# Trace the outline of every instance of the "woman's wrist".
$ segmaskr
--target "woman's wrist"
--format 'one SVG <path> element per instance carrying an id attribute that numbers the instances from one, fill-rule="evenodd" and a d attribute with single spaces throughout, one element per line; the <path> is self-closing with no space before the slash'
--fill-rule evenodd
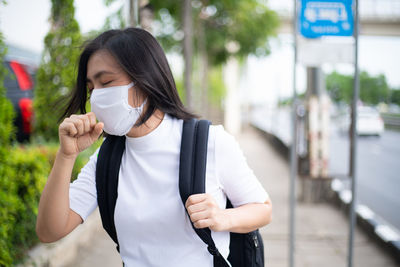
<path id="1" fill-rule="evenodd" d="M 219 231 L 226 231 L 238 233 L 247 233 L 255 230 L 259 228 L 264 226 L 270 222 L 270 218 L 271 208 L 270 203 L 251 203 L 234 208 L 229 208 L 222 211 L 222 219 L 223 217 L 221 228 L 224 228 Z"/>
<path id="2" fill-rule="evenodd" d="M 66 154 L 62 151 L 61 147 L 57 152 L 56 157 L 62 160 L 66 160 L 70 161 L 71 160 L 75 161 L 77 157 L 79 154 L 80 153 L 72 154 Z"/>
<path id="3" fill-rule="evenodd" d="M 222 216 L 222 230 L 220 231 L 228 231 L 230 232 L 235 226 L 235 219 L 234 212 L 232 208 L 228 208 L 230 209 L 223 209 L 221 210 Z"/>

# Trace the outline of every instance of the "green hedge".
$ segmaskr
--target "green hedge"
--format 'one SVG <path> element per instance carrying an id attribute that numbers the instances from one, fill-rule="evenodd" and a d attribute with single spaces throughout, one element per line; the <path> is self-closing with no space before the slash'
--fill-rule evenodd
<path id="1" fill-rule="evenodd" d="M 56 154 L 58 148 L 58 144 L 49 144 L 47 145 L 35 145 L 12 147 L 9 149 L 0 148 L 0 266 L 12 266 L 21 261 L 24 257 L 25 252 L 34 245 L 39 242 L 35 232 L 36 217 L 38 210 L 38 203 Z M 73 170 L 72 179 L 75 179 L 80 170 L 86 163 L 89 157 L 101 143 L 99 140 L 97 143 L 80 154 L 77 159 Z"/>
<path id="2" fill-rule="evenodd" d="M 46 181 L 46 177 L 51 169 L 48 161 L 44 155 L 37 149 L 29 149 L 15 148 L 8 151 L 1 151 L 1 166 L 0 173 L 1 177 L 0 184 L 0 201 L 1 205 L 0 228 L 0 266 L 10 266 L 23 257 L 23 252 L 37 242 L 35 231 L 35 225 L 38 201 L 42 190 Z"/>

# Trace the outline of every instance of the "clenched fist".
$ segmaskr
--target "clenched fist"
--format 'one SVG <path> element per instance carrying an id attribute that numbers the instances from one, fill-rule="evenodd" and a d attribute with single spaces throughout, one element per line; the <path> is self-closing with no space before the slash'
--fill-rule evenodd
<path id="1" fill-rule="evenodd" d="M 189 197 L 186 202 L 185 205 L 191 220 L 195 228 L 204 228 L 208 227 L 214 231 L 225 231 L 230 228 L 229 216 L 226 215 L 225 209 L 221 209 L 218 205 L 215 200 L 211 195 L 207 194 L 194 194 Z"/>
<path id="2" fill-rule="evenodd" d="M 93 144 L 98 138 L 101 134 L 104 126 L 102 122 L 96 123 L 96 118 L 94 112 L 90 112 L 83 115 L 72 115 L 64 120 L 59 127 L 60 151 L 64 156 L 71 157 L 75 157 L 81 152 Z"/>

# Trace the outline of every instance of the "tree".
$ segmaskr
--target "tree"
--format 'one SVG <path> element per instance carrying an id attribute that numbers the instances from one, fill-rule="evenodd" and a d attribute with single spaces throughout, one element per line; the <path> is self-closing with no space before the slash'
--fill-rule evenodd
<path id="1" fill-rule="evenodd" d="M 346 75 L 340 74 L 335 71 L 326 76 L 326 87 L 331 97 L 334 102 L 344 102 L 348 104 L 351 102 L 352 97 L 353 83 L 353 79 L 351 75 Z"/>
<path id="2" fill-rule="evenodd" d="M 7 50 L 3 40 L 3 36 L 1 32 L 0 33 L 0 91 L 0 147 L 1 149 L 5 148 L 9 145 L 15 131 L 13 121 L 15 114 L 13 106 L 11 102 L 7 99 L 6 94 L 6 89 L 4 86 L 4 79 L 7 74 L 7 70 L 3 64 L 5 55 Z"/>
<path id="3" fill-rule="evenodd" d="M 101 32 L 114 28 L 122 28 L 126 27 L 126 21 L 124 18 L 123 13 L 123 9 L 124 5 L 122 3 L 121 5 L 115 12 L 110 14 L 105 20 L 105 22 L 101 30 Z M 103 2 L 108 8 L 118 0 L 103 0 Z M 95 32 L 98 33 L 100 32 Z"/>
<path id="4" fill-rule="evenodd" d="M 396 104 L 400 106 L 400 88 L 396 89 L 392 89 L 390 93 L 390 103 Z"/>
<path id="5" fill-rule="evenodd" d="M 195 28 L 202 24 L 205 26 L 205 37 L 206 49 L 211 65 L 219 65 L 225 63 L 228 57 L 233 54 L 242 58 L 246 57 L 250 54 L 254 54 L 258 56 L 263 56 L 269 54 L 268 38 L 274 35 L 279 22 L 277 14 L 266 6 L 263 1 L 253 0 L 242 1 L 230 0 L 222 0 L 198 1 L 192 1 L 192 7 L 193 17 Z M 182 29 L 183 22 L 181 18 L 182 10 L 180 1 L 166 0 L 152 0 L 151 3 L 154 8 L 158 25 L 156 25 L 155 34 L 162 43 L 164 48 L 168 50 L 181 50 L 181 42 L 183 38 Z M 199 34 L 198 27 L 194 31 L 195 49 L 197 52 L 199 41 Z M 227 47 L 228 42 L 233 42 L 237 44 L 239 49 L 232 53 Z"/>
<path id="6" fill-rule="evenodd" d="M 385 76 L 381 74 L 376 76 L 372 76 L 364 71 L 360 73 L 360 99 L 366 103 L 375 105 L 381 102 L 385 102 L 388 103 L 389 99 L 390 88 L 387 83 Z"/>
<path id="7" fill-rule="evenodd" d="M 12 261 L 12 257 L 8 250 L 8 241 L 10 238 L 9 230 L 5 224 L 5 223 L 10 221 L 7 208 L 14 203 L 15 197 L 8 195 L 10 172 L 10 168 L 8 168 L 9 159 L 10 142 L 14 133 L 14 128 L 13 121 L 15 114 L 13 106 L 6 96 L 6 89 L 4 86 L 4 80 L 8 70 L 3 66 L 4 59 L 7 49 L 3 39 L 2 33 L 0 31 L 0 188 L 6 190 L 0 190 L 0 210 L 2 211 L 0 215 L 0 266 L 8 266 Z M 5 3 L 0 0 L 0 5 Z"/>
<path id="8" fill-rule="evenodd" d="M 76 68 L 79 55 L 79 50 L 82 40 L 78 23 L 74 18 L 74 10 L 73 0 L 52 0 L 52 6 L 50 20 L 51 24 L 51 28 L 44 41 L 45 47 L 41 64 L 37 73 L 37 86 L 35 90 L 34 108 L 35 110 L 35 129 L 36 135 L 40 136 L 46 140 L 56 140 L 58 136 L 58 122 L 64 103 L 61 102 L 64 97 L 70 93 L 75 84 Z"/>
<path id="9" fill-rule="evenodd" d="M 224 64 L 230 56 L 235 56 L 243 59 L 252 54 L 259 56 L 264 56 L 269 54 L 268 38 L 273 36 L 278 25 L 278 18 L 277 14 L 269 9 L 263 1 L 253 0 L 242 1 L 230 0 L 193 0 L 192 3 L 194 53 L 201 63 L 200 79 L 203 90 L 203 96 L 210 97 L 207 91 L 209 78 L 208 71 L 210 69 Z M 154 9 L 157 21 L 154 28 L 154 34 L 160 40 L 165 50 L 180 52 L 182 51 L 182 40 L 184 39 L 181 1 L 165 0 L 152 0 L 151 3 Z M 237 49 L 229 49 L 229 44 L 233 44 Z"/>
<path id="10" fill-rule="evenodd" d="M 365 71 L 360 72 L 360 99 L 367 104 L 375 105 L 381 102 L 388 102 L 390 95 L 390 89 L 387 83 L 386 79 L 384 75 L 372 76 Z M 333 101 L 338 102 L 344 102 L 348 104 L 351 102 L 353 89 L 353 76 L 340 74 L 336 72 L 332 72 L 331 74 L 327 75 L 326 80 L 327 89 Z"/>
<path id="11" fill-rule="evenodd" d="M 186 103 L 190 108 L 192 105 L 192 69 L 193 47 L 193 36 L 192 7 L 192 0 L 183 0 L 184 4 L 182 15 L 183 33 L 184 34 L 183 39 L 183 44 L 184 66 L 185 66 L 184 71 L 184 84 L 186 96 Z"/>

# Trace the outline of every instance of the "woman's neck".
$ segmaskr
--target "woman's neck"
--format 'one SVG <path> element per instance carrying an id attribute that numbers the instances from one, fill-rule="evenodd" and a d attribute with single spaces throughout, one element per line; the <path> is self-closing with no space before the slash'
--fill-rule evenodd
<path id="1" fill-rule="evenodd" d="M 141 137 L 147 135 L 159 126 L 163 119 L 165 114 L 161 111 L 157 109 L 155 111 L 149 119 L 143 124 L 137 127 L 132 127 L 130 131 L 126 134 L 126 136 L 135 138 L 136 137 Z"/>

